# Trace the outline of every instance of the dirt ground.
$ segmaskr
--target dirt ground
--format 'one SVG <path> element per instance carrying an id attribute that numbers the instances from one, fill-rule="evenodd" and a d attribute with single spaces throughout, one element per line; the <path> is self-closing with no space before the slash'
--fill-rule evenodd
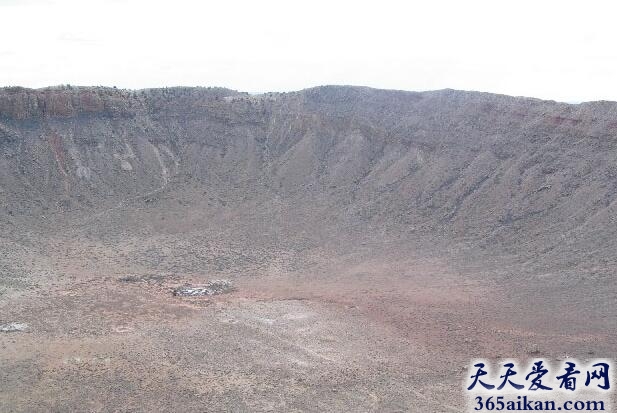
<path id="1" fill-rule="evenodd" d="M 78 268 L 83 256 L 64 261 L 63 277 L 43 279 L 34 289 L 3 295 L 0 305 L 3 320 L 27 323 L 27 331 L 0 334 L 0 412 L 15 412 L 282 411 L 465 412 L 464 386 L 471 360 L 479 357 L 498 361 L 505 358 L 526 360 L 540 356 L 548 359 L 614 357 L 617 345 L 613 319 L 568 317 L 564 302 L 555 299 L 540 301 L 530 309 L 522 308 L 519 298 L 543 289 L 524 280 L 509 278 L 499 274 L 475 273 L 449 260 L 392 246 L 354 251 L 336 256 L 321 255 L 310 267 L 295 271 L 272 270 L 268 273 L 224 274 L 236 287 L 230 293 L 207 297 L 176 297 L 171 290 L 179 285 L 203 283 L 211 278 L 206 274 L 138 274 L 120 266 L 111 266 L 108 275 Z M 107 262 L 116 262 L 110 254 Z"/>

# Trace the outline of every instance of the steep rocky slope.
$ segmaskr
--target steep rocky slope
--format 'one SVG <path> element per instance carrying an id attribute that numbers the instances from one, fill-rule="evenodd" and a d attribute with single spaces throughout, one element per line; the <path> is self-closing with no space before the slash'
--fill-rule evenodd
<path id="1" fill-rule="evenodd" d="M 577 253 L 569 258 L 613 260 L 615 201 L 617 194 L 617 103 L 603 102 L 570 105 L 531 99 L 446 90 L 434 92 L 416 93 L 345 87 L 322 87 L 293 93 L 252 96 L 223 89 L 178 88 L 134 91 L 101 88 L 5 89 L 0 93 L 0 195 L 2 220 L 32 224 L 43 218 L 54 221 L 59 216 L 88 217 L 130 201 L 145 206 L 158 194 L 182 193 L 193 203 L 216 213 L 223 207 L 240 211 L 254 202 L 269 210 L 276 206 L 285 214 L 311 214 L 316 209 L 335 225 L 360 228 L 373 225 L 397 232 L 419 231 L 477 238 L 480 243 L 501 244 L 516 251 L 550 254 L 555 250 Z"/>

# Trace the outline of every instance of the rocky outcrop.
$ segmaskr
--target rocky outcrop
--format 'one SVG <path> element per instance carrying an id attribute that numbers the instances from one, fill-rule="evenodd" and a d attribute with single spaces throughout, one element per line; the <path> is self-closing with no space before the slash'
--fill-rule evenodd
<path id="1" fill-rule="evenodd" d="M 96 217 L 135 207 L 156 208 L 162 197 L 167 202 L 182 193 L 188 208 L 208 210 L 214 217 L 232 209 L 239 220 L 255 211 L 255 207 L 285 216 L 286 223 L 315 221 L 313 227 L 376 228 L 402 233 L 439 233 L 472 238 L 488 246 L 499 245 L 518 251 L 524 243 L 528 250 L 550 254 L 555 250 L 590 251 L 607 259 L 616 238 L 614 221 L 617 193 L 617 103 L 598 102 L 575 105 L 481 93 L 448 90 L 418 93 L 351 87 L 320 87 L 297 92 L 254 96 L 225 89 L 179 88 L 132 91 L 103 88 L 64 87 L 35 90 L 12 88 L 0 90 L 0 215 L 5 222 L 23 215 L 30 222 L 44 216 Z"/>

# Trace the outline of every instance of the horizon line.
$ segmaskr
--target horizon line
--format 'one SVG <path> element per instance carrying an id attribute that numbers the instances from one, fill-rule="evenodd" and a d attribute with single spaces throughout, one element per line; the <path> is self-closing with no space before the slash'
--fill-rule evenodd
<path id="1" fill-rule="evenodd" d="M 390 88 L 382 88 L 363 85 L 341 84 L 323 84 L 294 90 L 278 91 L 253 92 L 240 90 L 225 86 L 181 85 L 134 88 L 120 87 L 113 85 L 76 85 L 68 83 L 38 87 L 32 87 L 17 85 L 8 85 L 0 86 L 0 90 L 17 89 L 31 91 L 60 90 L 64 90 L 73 88 L 82 89 L 106 89 L 135 92 L 154 90 L 177 89 L 224 89 L 233 92 L 255 96 L 271 94 L 282 94 L 297 93 L 309 90 L 321 88 L 331 88 L 338 87 L 343 88 L 368 89 L 372 90 L 423 94 L 424 93 L 445 92 L 449 91 L 476 94 L 483 94 L 520 99 L 526 99 L 570 105 L 576 105 L 592 103 L 617 103 L 617 100 L 600 99 L 594 100 L 575 100 L 567 101 L 523 95 L 514 95 L 489 91 L 466 89 L 447 88 L 419 90 L 413 90 Z"/>

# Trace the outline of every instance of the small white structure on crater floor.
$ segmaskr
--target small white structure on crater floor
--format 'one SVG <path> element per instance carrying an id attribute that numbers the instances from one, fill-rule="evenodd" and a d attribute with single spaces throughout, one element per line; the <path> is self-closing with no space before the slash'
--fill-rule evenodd
<path id="1" fill-rule="evenodd" d="M 204 285 L 194 286 L 183 286 L 174 288 L 173 293 L 176 296 L 209 296 L 227 293 L 232 291 L 234 289 L 232 281 L 227 280 L 213 280 Z"/>
<path id="2" fill-rule="evenodd" d="M 11 323 L 4 324 L 0 324 L 0 332 L 17 332 L 26 331 L 28 328 L 28 324 L 24 323 L 15 322 L 11 322 Z"/>

